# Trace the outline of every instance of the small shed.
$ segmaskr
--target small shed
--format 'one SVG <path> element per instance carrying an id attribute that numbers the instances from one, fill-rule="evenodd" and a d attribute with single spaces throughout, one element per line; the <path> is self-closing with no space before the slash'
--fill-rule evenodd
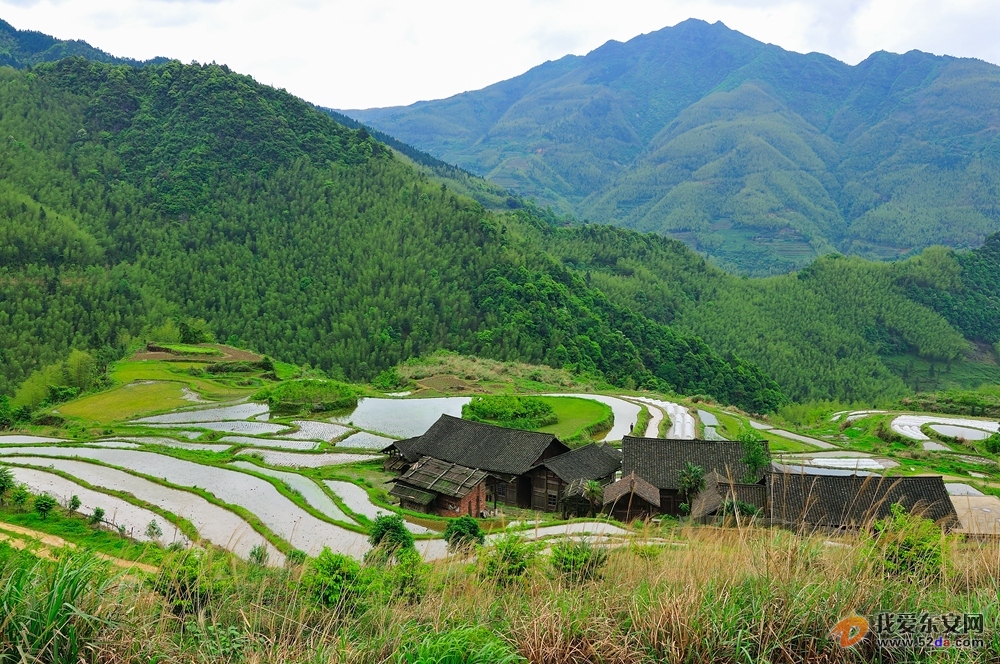
<path id="1" fill-rule="evenodd" d="M 660 513 L 660 491 L 655 486 L 633 472 L 605 488 L 603 500 L 605 510 L 614 518 L 622 522 L 630 522 L 636 519 L 648 519 Z"/>
<path id="2" fill-rule="evenodd" d="M 454 517 L 462 515 L 479 516 L 486 508 L 486 482 L 488 474 L 484 471 L 425 456 L 413 464 L 406 473 L 392 481 L 396 484 L 389 493 L 399 498 L 405 509 Z"/>

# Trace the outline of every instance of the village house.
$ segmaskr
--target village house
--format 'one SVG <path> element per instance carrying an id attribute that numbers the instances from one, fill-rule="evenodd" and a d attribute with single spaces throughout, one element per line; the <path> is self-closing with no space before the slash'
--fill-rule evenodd
<path id="1" fill-rule="evenodd" d="M 532 469 L 548 459 L 567 453 L 571 449 L 551 434 L 518 430 L 443 415 L 422 436 L 394 442 L 382 450 L 389 455 L 385 468 L 406 474 L 423 456 L 487 473 L 485 488 L 486 503 L 494 507 L 501 504 L 531 509 L 533 502 Z M 547 494 L 543 501 L 548 505 Z"/>
<path id="2" fill-rule="evenodd" d="M 624 508 L 628 521 L 641 516 L 633 516 L 633 512 L 678 516 L 682 514 L 681 505 L 685 499 L 680 490 L 681 472 L 687 463 L 700 467 L 707 477 L 713 472 L 732 481 L 748 484 L 758 484 L 763 478 L 763 469 L 753 473 L 744 460 L 746 452 L 742 443 L 730 441 L 682 440 L 631 437 L 627 435 L 622 442 L 623 459 L 622 466 L 623 478 L 605 490 L 604 505 L 614 515 L 620 514 Z M 658 504 L 651 499 L 650 486 L 658 493 Z M 642 495 L 635 495 L 635 488 L 642 488 Z M 769 455 L 766 441 L 765 452 Z"/>
<path id="3" fill-rule="evenodd" d="M 852 529 L 865 527 L 889 515 L 894 504 L 901 504 L 906 510 L 932 520 L 949 529 L 959 524 L 955 508 L 941 476 L 888 477 L 871 474 L 862 475 L 810 474 L 799 472 L 770 472 L 767 477 L 768 503 L 765 515 L 772 523 L 785 525 L 800 530 Z"/>
<path id="4" fill-rule="evenodd" d="M 424 456 L 416 462 L 401 476 L 394 481 L 395 485 L 389 493 L 400 499 L 401 508 L 450 517 L 465 515 L 478 517 L 486 508 L 486 481 L 489 475 L 484 471 Z"/>
<path id="5" fill-rule="evenodd" d="M 541 462 L 529 471 L 532 486 L 531 503 L 532 509 L 549 512 L 561 510 L 565 516 L 589 513 L 590 506 L 585 494 L 586 482 L 597 481 L 602 487 L 611 483 L 621 466 L 621 452 L 607 444 L 592 443 Z"/>

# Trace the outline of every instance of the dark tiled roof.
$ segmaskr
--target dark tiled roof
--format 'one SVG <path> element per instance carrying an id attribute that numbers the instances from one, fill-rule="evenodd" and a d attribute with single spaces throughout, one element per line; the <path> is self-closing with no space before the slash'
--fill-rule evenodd
<path id="1" fill-rule="evenodd" d="M 618 470 L 621 465 L 620 461 L 598 444 L 590 444 L 548 459 L 537 465 L 546 467 L 564 481 L 569 482 L 580 479 L 587 480 L 595 480 L 607 477 Z"/>
<path id="2" fill-rule="evenodd" d="M 596 443 L 599 449 L 607 454 L 620 463 L 622 461 L 623 455 L 621 450 L 609 444 L 605 443 Z"/>
<path id="3" fill-rule="evenodd" d="M 551 434 L 517 430 L 442 415 L 439 419 L 423 436 L 394 443 L 386 449 L 395 448 L 411 461 L 426 456 L 494 473 L 521 475 L 537 464 L 544 451 L 554 442 L 560 453 L 570 450 Z"/>
<path id="4" fill-rule="evenodd" d="M 770 504 L 767 515 L 776 521 L 802 525 L 844 527 L 859 527 L 889 515 L 891 506 L 899 502 L 909 511 L 950 526 L 957 517 L 954 507 L 940 476 L 928 477 L 838 476 L 789 473 L 770 473 L 768 479 Z"/>
<path id="5" fill-rule="evenodd" d="M 388 494 L 401 498 L 405 498 L 418 504 L 423 505 L 427 505 L 434 501 L 436 497 L 434 493 L 425 491 L 409 486 L 401 484 L 395 484 Z"/>
<path id="6" fill-rule="evenodd" d="M 633 494 L 656 507 L 660 507 L 660 492 L 655 486 L 635 474 L 631 473 L 609 486 L 605 487 L 603 501 L 605 505 L 611 504 L 621 500 L 628 500 L 628 495 Z"/>
<path id="7" fill-rule="evenodd" d="M 421 455 L 415 453 L 415 446 L 420 437 L 411 438 L 395 441 L 381 450 L 382 453 L 388 454 L 394 451 L 398 451 L 406 460 L 412 463 L 419 459 Z"/>
<path id="8" fill-rule="evenodd" d="M 750 504 L 763 509 L 766 505 L 767 486 L 763 484 L 745 484 L 731 481 L 716 471 L 712 471 L 705 475 L 705 486 L 695 497 L 692 501 L 691 510 L 691 517 L 696 519 L 713 514 L 721 507 L 724 502 L 733 498 L 739 501 Z"/>
<path id="9" fill-rule="evenodd" d="M 745 480 L 750 468 L 742 461 L 745 455 L 742 442 L 726 441 L 683 440 L 646 438 L 626 436 L 622 440 L 623 452 L 623 473 L 634 472 L 660 489 L 678 490 L 679 473 L 687 461 L 702 468 L 707 474 L 713 471 L 738 482 Z M 764 442 L 765 451 L 769 454 L 768 444 Z"/>
<path id="10" fill-rule="evenodd" d="M 489 476 L 485 471 L 467 467 L 426 456 L 417 461 L 405 474 L 395 480 L 399 484 L 403 484 L 423 490 L 460 498 L 467 494 Z"/>

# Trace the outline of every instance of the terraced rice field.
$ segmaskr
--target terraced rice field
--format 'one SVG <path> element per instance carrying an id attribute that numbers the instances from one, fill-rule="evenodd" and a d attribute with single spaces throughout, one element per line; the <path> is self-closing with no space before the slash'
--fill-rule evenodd
<path id="1" fill-rule="evenodd" d="M 78 448 L 67 450 L 40 448 L 11 448 L 0 450 L 0 454 L 13 454 L 7 449 L 16 449 L 17 453 L 60 457 L 69 452 L 74 456 L 91 459 L 123 468 L 132 472 L 154 474 L 178 486 L 200 488 L 208 491 L 221 501 L 244 509 L 258 518 L 264 526 L 296 548 L 312 555 L 318 554 L 324 545 L 339 553 L 344 553 L 360 559 L 369 548 L 365 536 L 316 518 L 285 497 L 269 482 L 241 472 L 205 465 L 144 451 Z"/>
<path id="2" fill-rule="evenodd" d="M 357 448 L 362 449 L 381 450 L 393 442 L 393 439 L 365 432 L 358 432 L 341 441 L 337 445 L 338 447 Z"/>
<path id="3" fill-rule="evenodd" d="M 637 397 L 636 400 L 662 409 L 670 419 L 671 423 L 665 437 L 670 439 L 691 440 L 695 439 L 696 425 L 695 418 L 688 412 L 686 408 L 676 403 L 644 397 Z"/>
<path id="4" fill-rule="evenodd" d="M 242 420 L 261 415 L 269 412 L 268 404 L 246 403 L 222 407 L 187 410 L 133 420 L 137 423 L 166 424 L 189 423 L 216 422 L 231 420 Z"/>
<path id="5" fill-rule="evenodd" d="M 284 425 L 252 421 L 209 421 L 211 422 L 189 423 L 187 425 L 209 430 L 238 434 L 257 435 L 271 435 L 286 431 L 288 427 Z M 154 424 L 143 425 L 150 428 L 167 429 L 175 428 L 172 424 Z"/>
<path id="6" fill-rule="evenodd" d="M 230 443 L 234 445 L 269 448 L 276 448 L 303 451 L 315 450 L 320 444 L 309 440 L 305 441 L 270 438 L 262 438 L 234 435 L 220 437 L 220 442 Z"/>
<path id="7" fill-rule="evenodd" d="M 332 453 L 310 454 L 261 449 L 263 450 L 249 450 L 242 452 L 240 456 L 252 455 L 256 457 L 260 457 L 265 464 L 273 466 L 296 468 L 314 468 L 326 466 L 344 465 L 382 458 L 376 455 L 370 455 L 346 453 Z"/>
<path id="8" fill-rule="evenodd" d="M 224 451 L 233 446 L 226 444 L 206 443 L 178 441 L 174 439 L 165 437 L 124 437 L 119 440 L 100 441 L 104 447 L 126 447 L 130 445 L 139 446 L 135 443 L 140 443 L 144 445 L 156 445 L 181 449 L 185 449 L 218 452 Z"/>
<path id="9" fill-rule="evenodd" d="M 352 519 L 345 514 L 323 490 L 312 480 L 299 474 L 262 467 L 252 463 L 243 461 L 236 461 L 229 464 L 230 466 L 247 470 L 278 479 L 302 495 L 303 499 L 311 506 L 332 519 L 348 523 L 353 523 Z"/>
<path id="10" fill-rule="evenodd" d="M 366 491 L 361 487 L 349 482 L 328 480 L 323 483 L 337 494 L 350 510 L 372 520 L 383 514 L 390 514 L 391 512 L 372 503 Z M 407 522 L 406 527 L 415 534 L 425 534 L 432 531 L 422 526 Z"/>
<path id="11" fill-rule="evenodd" d="M 604 441 L 618 441 L 632 432 L 641 410 L 640 406 L 621 398 L 602 395 L 584 394 L 547 394 L 543 396 L 558 397 L 572 397 L 588 399 L 600 402 L 608 406 L 612 409 L 614 421 L 613 426 L 604 437 Z"/>
<path id="12" fill-rule="evenodd" d="M 62 439 L 29 435 L 19 435 L 14 434 L 10 435 L 0 435 L 0 445 L 15 444 L 55 443 L 60 442 L 67 442 Z"/>
<path id="13" fill-rule="evenodd" d="M 234 513 L 208 501 L 197 494 L 165 486 L 120 470 L 79 460 L 45 457 L 13 457 L 5 461 L 55 468 L 96 487 L 125 492 L 141 500 L 186 519 L 193 524 L 202 538 L 216 545 L 230 550 L 244 558 L 248 558 L 251 548 L 257 545 L 268 546 L 271 564 L 282 564 L 284 557 L 244 520 Z M 104 508 L 105 502 L 98 505 Z"/>
<path id="14" fill-rule="evenodd" d="M 929 441 L 929 437 L 921 431 L 921 427 L 934 424 L 965 428 L 985 432 L 987 436 L 1000 431 L 1000 423 L 993 421 L 945 417 L 935 415 L 931 416 L 913 415 L 900 415 L 891 422 L 891 429 L 897 433 L 908 438 L 919 441 Z"/>
<path id="15" fill-rule="evenodd" d="M 359 400 L 357 408 L 349 415 L 332 418 L 332 423 L 349 424 L 357 428 L 375 432 L 398 438 L 406 438 L 421 435 L 444 414 L 460 418 L 462 406 L 470 402 L 470 397 L 441 397 L 443 398 L 408 399 L 364 398 Z"/>
<path id="16" fill-rule="evenodd" d="M 164 534 L 154 539 L 163 546 L 167 546 L 174 542 L 187 544 L 181 532 L 156 513 L 128 502 L 122 499 L 89 489 L 59 475 L 34 468 L 12 466 L 11 470 L 16 480 L 26 485 L 35 493 L 48 493 L 65 507 L 73 495 L 77 495 L 81 502 L 80 513 L 90 514 L 98 507 L 104 509 L 106 522 L 116 527 L 123 526 L 131 538 L 140 541 L 148 541 L 153 540 L 146 533 L 147 526 L 153 521 L 157 522 Z"/>
<path id="17" fill-rule="evenodd" d="M 328 423 L 305 420 L 297 420 L 290 423 L 299 427 L 298 431 L 286 434 L 283 437 L 291 439 L 302 440 L 320 440 L 325 442 L 329 442 L 350 432 L 350 428 L 341 425 Z"/>

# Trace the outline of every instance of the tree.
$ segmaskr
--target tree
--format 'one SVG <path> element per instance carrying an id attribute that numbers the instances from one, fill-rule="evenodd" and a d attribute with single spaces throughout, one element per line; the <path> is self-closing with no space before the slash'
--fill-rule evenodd
<path id="1" fill-rule="evenodd" d="M 77 511 L 80 507 L 82 503 L 78 495 L 72 495 L 68 504 L 69 510 L 73 512 Z"/>
<path id="2" fill-rule="evenodd" d="M 3 500 L 6 493 L 15 487 L 17 483 L 10 468 L 6 466 L 0 466 L 0 504 L 3 504 Z"/>
<path id="3" fill-rule="evenodd" d="M 34 507 L 43 520 L 46 519 L 47 515 L 57 506 L 57 500 L 48 494 L 43 494 L 36 497 L 34 501 Z"/>
<path id="4" fill-rule="evenodd" d="M 11 498 L 12 502 L 18 510 L 22 511 L 30 496 L 30 494 L 26 486 L 22 484 L 18 484 L 11 492 Z"/>
<path id="5" fill-rule="evenodd" d="M 395 514 L 379 514 L 373 523 L 369 533 L 369 542 L 373 548 L 381 548 L 388 552 L 393 552 L 414 547 L 414 539 L 412 534 L 406 527 L 402 516 Z"/>
<path id="6" fill-rule="evenodd" d="M 691 501 L 704 487 L 704 476 L 705 472 L 703 468 L 690 462 L 685 462 L 684 467 L 679 471 L 678 486 L 686 504 L 690 506 Z"/>
<path id="7" fill-rule="evenodd" d="M 105 510 L 100 507 L 96 507 L 93 511 L 88 521 L 93 525 L 99 524 L 103 521 L 105 514 Z"/>
<path id="8" fill-rule="evenodd" d="M 458 550 L 467 548 L 477 544 L 482 545 L 485 540 L 485 535 L 478 521 L 471 516 L 465 515 L 455 519 L 450 519 L 444 533 L 444 538 L 448 543 L 449 548 L 453 550 Z"/>
<path id="9" fill-rule="evenodd" d="M 761 472 L 767 468 L 770 463 L 770 457 L 764 445 L 764 439 L 755 431 L 751 428 L 743 427 L 738 437 L 741 442 L 744 452 L 743 462 L 748 468 L 747 476 L 742 479 L 747 483 L 755 483 L 759 480 Z"/>
<path id="10" fill-rule="evenodd" d="M 589 480 L 584 484 L 583 493 L 584 497 L 590 504 L 590 515 L 593 515 L 601 506 L 603 502 L 603 487 L 597 480 Z"/>
<path id="11" fill-rule="evenodd" d="M 162 537 L 163 531 L 158 523 L 155 519 L 150 521 L 145 530 L 145 536 L 151 540 L 157 540 Z"/>

